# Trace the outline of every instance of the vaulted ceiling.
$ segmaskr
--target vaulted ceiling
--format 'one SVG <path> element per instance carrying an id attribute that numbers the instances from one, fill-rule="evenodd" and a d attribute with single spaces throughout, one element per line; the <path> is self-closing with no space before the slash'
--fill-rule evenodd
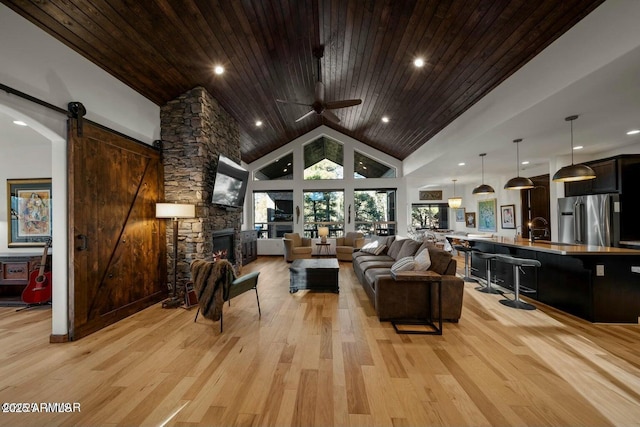
<path id="1" fill-rule="evenodd" d="M 182 0 L 133 1 L 117 0 L 56 0 L 36 2 L 1 0 L 6 5 L 160 106 L 195 86 L 204 86 L 241 125 L 241 149 L 243 161 L 251 162 L 322 124 L 333 128 L 401 160 L 407 157 L 605 0 L 404 0 L 400 1 L 366 0 Z M 316 114 L 295 122 L 311 109 L 300 105 L 277 103 L 276 98 L 313 103 L 317 65 L 312 51 L 321 44 L 325 47 L 320 76 L 326 87 L 326 101 L 358 98 L 364 101 L 358 106 L 332 110 L 340 120 L 339 124 Z M 212 70 L 217 64 L 225 67 L 224 75 L 216 75 Z M 423 68 L 414 67 L 413 60 L 419 57 L 425 60 Z M 383 116 L 390 118 L 388 124 L 381 121 Z"/>

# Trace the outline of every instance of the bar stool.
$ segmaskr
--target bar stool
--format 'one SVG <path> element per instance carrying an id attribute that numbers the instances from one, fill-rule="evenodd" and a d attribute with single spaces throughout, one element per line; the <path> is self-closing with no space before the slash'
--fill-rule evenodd
<path id="1" fill-rule="evenodd" d="M 471 265 L 470 261 L 470 257 L 472 250 L 472 248 L 463 245 L 457 244 L 453 246 L 458 252 L 463 252 L 465 257 L 465 261 L 464 272 L 465 276 L 463 278 L 464 281 L 473 282 L 478 282 L 477 279 L 471 277 L 470 273 Z"/>
<path id="2" fill-rule="evenodd" d="M 513 265 L 514 285 L 515 299 L 513 300 L 504 299 L 499 301 L 501 303 L 506 306 L 518 309 L 531 310 L 537 309 L 534 305 L 524 302 L 519 299 L 520 287 L 520 272 L 522 267 L 540 267 L 540 261 L 533 259 L 520 258 L 504 255 L 497 255 L 496 261 Z"/>
<path id="3" fill-rule="evenodd" d="M 473 250 L 473 256 L 485 260 L 486 270 L 486 286 L 481 286 L 475 289 L 480 292 L 492 294 L 501 294 L 502 292 L 496 289 L 491 286 L 492 274 L 491 264 L 498 256 L 497 254 L 482 252 L 483 251 Z"/>

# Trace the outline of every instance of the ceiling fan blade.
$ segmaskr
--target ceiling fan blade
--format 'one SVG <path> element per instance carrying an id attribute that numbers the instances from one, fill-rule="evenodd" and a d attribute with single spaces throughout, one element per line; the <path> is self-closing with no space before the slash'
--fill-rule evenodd
<path id="1" fill-rule="evenodd" d="M 349 107 L 361 104 L 363 100 L 359 99 L 351 99 L 349 100 L 343 100 L 339 101 L 327 102 L 325 106 L 326 109 L 337 109 Z"/>
<path id="2" fill-rule="evenodd" d="M 328 110 L 325 109 L 321 114 L 327 119 L 336 123 L 340 123 L 340 119 L 332 112 Z"/>
<path id="3" fill-rule="evenodd" d="M 309 107 L 311 107 L 311 105 L 307 103 L 301 103 L 303 102 L 285 100 L 279 99 L 274 100 L 279 103 L 291 104 L 304 106 Z"/>
<path id="4" fill-rule="evenodd" d="M 313 110 L 311 110 L 299 118 L 294 121 L 297 122 L 298 122 L 302 120 L 315 113 L 315 111 Z"/>

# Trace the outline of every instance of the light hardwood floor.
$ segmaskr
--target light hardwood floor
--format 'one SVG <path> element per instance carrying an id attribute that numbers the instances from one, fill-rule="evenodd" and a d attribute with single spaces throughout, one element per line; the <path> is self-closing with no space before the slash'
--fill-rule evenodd
<path id="1" fill-rule="evenodd" d="M 513 310 L 498 303 L 499 296 L 475 292 L 473 283 L 466 283 L 462 318 L 458 324 L 445 323 L 443 336 L 397 335 L 389 323 L 379 322 L 349 263 L 340 265 L 340 294 L 308 292 L 288 293 L 288 265 L 279 257 L 262 257 L 245 267 L 245 272 L 261 270 L 259 285 L 262 319 L 258 318 L 254 292 L 248 292 L 233 300 L 231 308 L 225 307 L 225 332 L 220 334 L 218 324 L 201 318 L 194 324 L 195 311 L 161 309 L 159 304 L 74 343 L 49 344 L 50 311 L 39 309 L 17 312 L 12 308 L 0 308 L 0 402 L 78 402 L 80 413 L 0 413 L 0 425 L 177 425 L 361 426 L 492 425 L 623 426 L 640 425 L 640 325 L 593 325 L 539 304 L 536 312 Z"/>

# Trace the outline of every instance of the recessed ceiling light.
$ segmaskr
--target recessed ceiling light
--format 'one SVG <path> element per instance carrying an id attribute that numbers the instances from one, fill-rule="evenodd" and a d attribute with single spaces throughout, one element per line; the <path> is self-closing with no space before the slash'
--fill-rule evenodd
<path id="1" fill-rule="evenodd" d="M 287 168 L 286 168 L 282 170 L 284 171 L 282 172 L 287 172 Z"/>
<path id="2" fill-rule="evenodd" d="M 523 165 L 527 165 L 531 162 L 527 161 L 522 161 L 521 164 Z"/>
<path id="3" fill-rule="evenodd" d="M 255 123 L 255 124 L 257 127 L 261 127 L 263 123 L 262 121 L 258 120 Z"/>
<path id="4" fill-rule="evenodd" d="M 416 58 L 413 63 L 414 63 L 414 66 L 419 68 L 424 66 L 425 62 L 423 58 Z"/>
<path id="5" fill-rule="evenodd" d="M 387 123 L 389 122 L 389 118 L 387 116 L 383 116 L 381 120 L 383 121 L 381 122 Z"/>
<path id="6" fill-rule="evenodd" d="M 367 167 L 365 166 L 363 166 L 363 169 L 367 169 Z"/>
<path id="7" fill-rule="evenodd" d="M 225 68 L 220 65 L 218 65 L 214 67 L 214 73 L 218 75 L 219 75 L 223 74 L 225 70 L 223 69 Z"/>
<path id="8" fill-rule="evenodd" d="M 14 120 L 13 123 L 20 126 L 26 126 L 28 125 L 24 122 L 19 120 Z"/>
<path id="9" fill-rule="evenodd" d="M 463 166 L 467 164 L 465 162 L 461 162 L 457 164 L 459 165 L 457 166 Z"/>
<path id="10" fill-rule="evenodd" d="M 290 161 L 287 165 L 287 166 L 291 166 L 292 163 Z"/>
<path id="11" fill-rule="evenodd" d="M 584 148 L 583 146 L 574 146 L 573 149 L 576 150 L 580 150 Z"/>
<path id="12" fill-rule="evenodd" d="M 629 131 L 625 134 L 629 135 L 633 135 L 638 134 L 640 133 L 640 130 L 636 129 Z"/>

